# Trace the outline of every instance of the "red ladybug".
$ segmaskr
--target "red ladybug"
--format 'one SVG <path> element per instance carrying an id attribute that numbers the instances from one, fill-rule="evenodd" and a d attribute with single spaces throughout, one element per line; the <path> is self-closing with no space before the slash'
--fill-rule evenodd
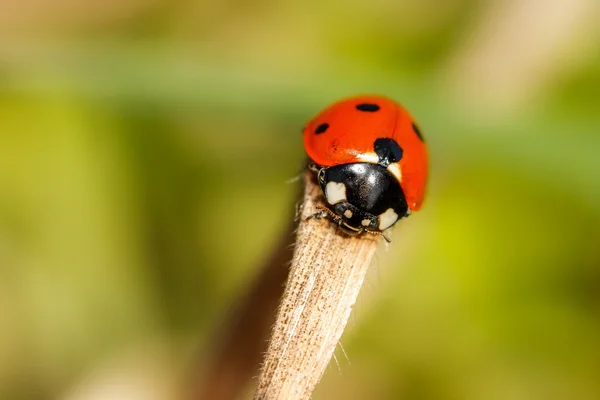
<path id="1" fill-rule="evenodd" d="M 428 174 L 428 153 L 423 137 L 413 118 L 401 105 L 384 96 L 359 96 L 342 100 L 327 107 L 306 125 L 303 132 L 305 150 L 312 161 L 310 168 L 317 174 L 327 205 L 317 207 L 321 210 L 315 217 L 331 216 L 336 223 L 350 233 L 368 233 L 381 234 L 400 219 L 421 208 Z"/>

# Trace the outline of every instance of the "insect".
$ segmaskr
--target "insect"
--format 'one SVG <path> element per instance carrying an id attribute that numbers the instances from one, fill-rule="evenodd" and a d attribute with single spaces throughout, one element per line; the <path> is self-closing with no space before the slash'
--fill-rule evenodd
<path id="1" fill-rule="evenodd" d="M 328 216 L 348 233 L 367 233 L 383 235 L 386 240 L 391 241 L 383 232 L 402 218 L 421 208 L 428 176 L 428 156 L 426 144 L 418 126 L 408 111 L 392 99 L 382 96 L 359 96 L 345 99 L 328 106 L 306 125 L 303 131 L 304 148 L 311 161 L 309 168 L 315 173 L 327 204 L 317 206 L 319 211 L 311 217 L 321 218 Z"/>

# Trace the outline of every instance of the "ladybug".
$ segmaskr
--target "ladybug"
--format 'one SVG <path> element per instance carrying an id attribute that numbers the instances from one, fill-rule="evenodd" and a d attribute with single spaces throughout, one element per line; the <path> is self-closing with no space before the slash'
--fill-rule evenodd
<path id="1" fill-rule="evenodd" d="M 375 95 L 352 97 L 339 101 L 327 107 L 308 123 L 303 130 L 304 149 L 311 161 L 309 168 L 315 173 L 327 204 L 317 206 L 319 212 L 308 218 L 328 216 L 348 233 L 369 233 L 382 235 L 389 242 L 383 231 L 391 227 L 400 219 L 421 208 L 428 175 L 428 156 L 426 144 L 418 126 L 407 110 L 390 98 Z"/>

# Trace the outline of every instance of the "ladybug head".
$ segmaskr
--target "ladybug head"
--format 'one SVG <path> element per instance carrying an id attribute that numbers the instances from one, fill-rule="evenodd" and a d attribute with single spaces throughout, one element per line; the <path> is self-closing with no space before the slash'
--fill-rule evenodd
<path id="1" fill-rule="evenodd" d="M 404 194 L 396 178 L 384 166 L 368 163 L 352 163 L 322 168 L 318 172 L 318 180 L 323 192 L 330 211 L 338 217 L 340 226 L 353 232 L 362 232 L 366 231 L 377 232 L 383 231 L 396 223 L 399 219 L 408 215 L 409 211 Z"/>

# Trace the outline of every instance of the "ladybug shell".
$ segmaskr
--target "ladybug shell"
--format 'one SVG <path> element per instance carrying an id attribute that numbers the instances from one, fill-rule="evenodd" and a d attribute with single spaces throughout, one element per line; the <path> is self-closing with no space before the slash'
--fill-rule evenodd
<path id="1" fill-rule="evenodd" d="M 327 107 L 306 125 L 303 131 L 304 144 L 307 154 L 317 166 L 327 167 L 360 162 L 364 162 L 382 165 L 388 169 L 400 183 L 410 209 L 414 211 L 419 210 L 422 204 L 428 173 L 428 152 L 422 136 L 411 115 L 401 105 L 386 97 L 380 96 L 359 96 L 342 100 Z M 376 141 L 392 143 L 393 147 L 387 146 L 383 155 L 380 145 L 377 149 Z"/>

